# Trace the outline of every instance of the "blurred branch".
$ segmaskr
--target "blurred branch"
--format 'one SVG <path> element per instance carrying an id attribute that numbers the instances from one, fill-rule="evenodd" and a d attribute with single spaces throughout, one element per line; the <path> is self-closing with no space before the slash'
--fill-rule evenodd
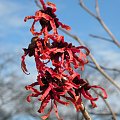
<path id="1" fill-rule="evenodd" d="M 117 88 L 118 88 L 119 91 L 120 89 L 120 85 L 113 80 L 100 66 L 96 60 L 91 53 L 89 55 L 91 59 L 100 73 L 110 82 Z M 84 44 L 82 40 L 81 42 L 81 39 L 67 31 L 61 28 L 60 29 L 60 30 L 67 34 L 69 36 L 76 40 L 80 45 L 85 46 L 85 44 Z"/>
<path id="2" fill-rule="evenodd" d="M 104 113 L 106 112 L 102 113 L 98 112 L 100 113 L 93 112 L 89 112 L 89 114 L 98 115 L 111 115 L 111 113 Z M 120 113 L 114 113 L 115 115 L 120 116 Z"/>
<path id="3" fill-rule="evenodd" d="M 113 118 L 113 120 L 117 120 L 116 117 L 116 116 L 111 107 L 107 100 L 105 99 L 104 98 L 102 94 L 97 92 L 95 89 L 92 89 L 95 93 L 101 97 L 104 102 L 111 113 Z"/>
<path id="4" fill-rule="evenodd" d="M 114 42 L 110 39 L 103 37 L 91 34 L 89 36 L 91 37 L 100 39 L 105 41 L 112 42 L 112 43 Z"/>
<path id="5" fill-rule="evenodd" d="M 96 8 L 95 6 L 96 10 L 96 14 L 95 14 L 85 6 L 84 2 L 83 1 L 85 0 L 80 0 L 80 6 L 88 13 L 97 20 L 98 20 L 98 21 L 104 29 L 112 39 L 112 40 L 114 43 L 115 44 L 120 48 L 120 43 L 119 42 L 114 35 L 109 29 L 100 16 L 100 12 L 98 2 L 98 0 L 96 0 Z"/>
<path id="6" fill-rule="evenodd" d="M 41 5 L 41 3 L 40 5 L 38 0 L 34 0 L 36 5 L 38 8 L 43 9 Z"/>
<path id="7" fill-rule="evenodd" d="M 99 65 L 103 70 L 112 71 L 120 73 L 120 70 L 115 68 L 108 68 L 101 65 Z M 94 63 L 90 61 L 89 62 L 87 65 L 93 68 L 98 70 L 96 66 L 94 66 Z M 92 65 L 91 66 L 91 64 L 92 64 Z"/>
<path id="8" fill-rule="evenodd" d="M 98 0 L 95 0 L 96 4 L 95 7 L 97 16 L 100 17 L 100 12 L 98 2 Z"/>
<path id="9" fill-rule="evenodd" d="M 82 102 L 81 106 L 80 111 L 81 109 L 81 112 L 83 115 L 85 119 L 86 120 L 92 120 L 92 119 L 87 111 L 84 106 Z"/>

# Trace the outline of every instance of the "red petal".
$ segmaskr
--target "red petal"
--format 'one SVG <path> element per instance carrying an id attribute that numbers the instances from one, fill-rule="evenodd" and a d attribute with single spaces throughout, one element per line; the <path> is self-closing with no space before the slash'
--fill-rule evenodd
<path id="1" fill-rule="evenodd" d="M 102 90 L 103 94 L 103 98 L 106 99 L 107 98 L 107 94 L 104 88 L 103 88 L 99 86 L 94 85 L 90 87 L 94 88 L 98 88 Z"/>
<path id="2" fill-rule="evenodd" d="M 70 62 L 73 61 L 73 54 L 71 50 L 67 50 L 68 53 L 70 58 L 69 59 Z"/>
<path id="3" fill-rule="evenodd" d="M 38 0 L 40 1 L 42 5 L 44 10 L 46 10 L 47 7 L 46 6 L 44 2 L 44 0 Z"/>
<path id="4" fill-rule="evenodd" d="M 83 96 L 87 99 L 94 101 L 98 99 L 94 98 L 93 98 L 88 95 L 84 89 L 85 88 L 81 89 L 81 92 Z"/>
<path id="5" fill-rule="evenodd" d="M 71 28 L 67 25 L 63 24 L 60 22 L 57 23 L 61 26 L 61 27 L 67 29 L 65 30 L 70 30 Z"/>
<path id="6" fill-rule="evenodd" d="M 50 2 L 47 2 L 47 3 L 51 8 L 52 6 L 52 12 L 55 12 L 56 10 L 56 5 Z"/>
<path id="7" fill-rule="evenodd" d="M 77 111 L 80 111 L 82 101 L 81 97 L 78 97 L 76 101 L 76 102 L 75 106 Z"/>
<path id="8" fill-rule="evenodd" d="M 30 102 L 31 102 L 31 97 L 38 97 L 40 95 L 38 94 L 33 94 L 33 93 L 27 96 L 27 101 Z"/>
<path id="9" fill-rule="evenodd" d="M 30 86 L 25 86 L 26 90 L 31 90 L 33 93 L 40 94 L 42 93 L 40 92 L 36 89 Z"/>
<path id="10" fill-rule="evenodd" d="M 86 51 L 86 55 L 89 55 L 90 52 L 88 48 L 84 46 L 79 46 L 75 48 L 81 49 L 85 49 Z"/>
<path id="11" fill-rule="evenodd" d="M 49 117 L 52 110 L 52 106 L 51 108 L 47 114 L 41 117 L 43 119 L 41 120 L 45 120 Z"/>
<path id="12" fill-rule="evenodd" d="M 80 110 L 78 109 L 79 107 L 78 108 L 79 103 L 77 106 L 76 101 L 76 100 L 70 97 L 64 96 L 66 99 L 71 101 L 75 107 L 78 112 Z"/>
<path id="13" fill-rule="evenodd" d="M 65 85 L 71 86 L 68 88 L 74 88 L 78 89 L 80 85 L 77 85 L 71 82 L 65 82 Z"/>
<path id="14" fill-rule="evenodd" d="M 38 75 L 37 80 L 40 86 L 44 86 L 44 85 L 40 77 L 40 75 Z"/>
<path id="15" fill-rule="evenodd" d="M 91 101 L 92 106 L 93 108 L 97 107 L 97 106 L 94 101 Z"/>
<path id="16" fill-rule="evenodd" d="M 31 19 L 35 19 L 35 16 L 29 16 L 25 17 L 24 21 L 26 22 L 27 20 Z"/>
<path id="17" fill-rule="evenodd" d="M 28 102 L 31 102 L 31 98 L 32 94 L 28 95 L 26 99 L 27 99 Z"/>
<path id="18" fill-rule="evenodd" d="M 71 88 L 68 92 L 68 93 L 71 97 L 75 99 L 76 98 L 76 94 L 75 93 Z"/>
<path id="19" fill-rule="evenodd" d="M 45 98 L 49 93 L 52 88 L 50 85 L 49 86 L 42 95 L 39 99 L 41 101 L 45 99 Z"/>
<path id="20" fill-rule="evenodd" d="M 51 97 L 50 96 L 49 94 L 42 102 L 41 105 L 40 109 L 37 111 L 40 113 L 44 112 L 45 107 L 46 107 L 49 102 Z"/>
<path id="21" fill-rule="evenodd" d="M 69 106 L 69 102 L 67 102 L 60 100 L 55 94 L 54 98 L 56 101 L 62 104 L 67 106 L 68 104 Z"/>
<path id="22" fill-rule="evenodd" d="M 31 73 L 28 73 L 28 70 L 27 70 L 25 62 L 25 58 L 27 54 L 25 52 L 24 54 L 21 58 L 21 68 L 25 74 L 29 75 Z"/>
<path id="23" fill-rule="evenodd" d="M 98 94 L 96 98 L 93 98 L 90 94 L 87 89 L 86 93 L 87 95 L 95 100 L 95 101 L 98 100 Z"/>
<path id="24" fill-rule="evenodd" d="M 53 105 L 55 113 L 57 118 L 59 119 L 57 120 L 62 120 L 59 116 L 58 112 L 57 105 L 54 99 L 54 107 Z"/>

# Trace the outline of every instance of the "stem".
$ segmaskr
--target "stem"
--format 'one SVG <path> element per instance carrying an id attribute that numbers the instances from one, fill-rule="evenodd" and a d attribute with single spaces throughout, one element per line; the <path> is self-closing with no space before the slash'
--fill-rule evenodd
<path id="1" fill-rule="evenodd" d="M 81 106 L 80 111 L 81 109 L 81 112 L 83 115 L 85 119 L 86 120 L 92 120 L 92 119 L 87 111 L 84 106 L 82 102 Z"/>

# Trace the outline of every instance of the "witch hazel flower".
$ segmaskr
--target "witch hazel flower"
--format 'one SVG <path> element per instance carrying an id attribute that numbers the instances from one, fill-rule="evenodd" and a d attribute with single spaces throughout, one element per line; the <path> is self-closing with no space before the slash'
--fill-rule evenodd
<path id="1" fill-rule="evenodd" d="M 51 105 L 50 110 L 46 114 L 41 117 L 44 120 L 48 118 L 52 110 L 55 112 L 57 119 L 61 120 L 61 119 L 58 113 L 57 105 L 58 103 L 66 106 L 70 104 L 71 103 L 75 106 L 76 110 L 76 111 L 80 111 L 82 100 L 83 97 L 91 102 L 92 106 L 96 107 L 95 101 L 98 100 L 98 96 L 94 97 L 90 94 L 89 90 L 92 88 L 99 89 L 102 91 L 104 99 L 106 99 L 107 95 L 105 90 L 99 86 L 93 85 L 89 85 L 89 83 L 81 77 L 81 76 L 77 71 L 76 73 L 76 69 L 81 69 L 79 70 L 84 71 L 84 67 L 88 62 L 87 56 L 89 55 L 90 51 L 84 46 L 79 46 L 77 47 L 72 45 L 72 43 L 68 43 L 64 41 L 64 36 L 59 35 L 57 30 L 59 26 L 67 30 L 70 30 L 70 27 L 60 22 L 55 13 L 56 9 L 56 5 L 48 1 L 46 5 L 43 0 L 39 0 L 42 5 L 43 9 L 35 12 L 35 15 L 31 16 L 27 16 L 24 20 L 25 22 L 30 19 L 33 19 L 33 23 L 31 28 L 30 29 L 30 30 L 33 35 L 33 39 L 32 37 L 31 42 L 28 46 L 28 48 L 24 48 L 24 54 L 21 58 L 21 67 L 23 71 L 25 74 L 29 74 L 26 66 L 25 61 L 26 56 L 33 57 L 34 57 L 37 71 L 38 73 L 36 81 L 30 85 L 25 86 L 26 90 L 32 91 L 31 92 L 31 94 L 27 96 L 27 101 L 29 102 L 31 101 L 31 97 L 36 97 L 41 103 L 41 105 L 38 111 L 40 113 L 44 113 L 44 111 L 48 104 L 49 102 Z M 41 30 L 39 31 L 35 31 L 35 25 L 38 21 L 39 22 Z M 50 63 L 53 65 L 51 67 L 47 64 Z M 38 86 L 37 88 L 35 87 Z"/>

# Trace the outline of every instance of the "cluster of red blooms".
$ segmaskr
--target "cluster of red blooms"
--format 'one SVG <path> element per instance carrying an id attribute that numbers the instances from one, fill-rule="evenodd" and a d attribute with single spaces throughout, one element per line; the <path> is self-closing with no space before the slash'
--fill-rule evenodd
<path id="1" fill-rule="evenodd" d="M 24 49 L 24 55 L 22 56 L 22 60 L 21 64 L 23 72 L 28 73 L 25 62 L 25 58 L 28 54 L 29 57 L 34 56 L 37 70 L 38 72 L 37 81 L 33 83 L 30 85 L 26 86 L 26 89 L 31 91 L 31 94 L 27 97 L 27 101 L 29 102 L 31 101 L 31 97 L 38 97 L 38 100 L 41 101 L 41 105 L 39 110 L 38 111 L 38 112 L 43 113 L 45 108 L 50 101 L 51 101 L 51 106 L 50 110 L 46 115 L 42 116 L 42 119 L 46 119 L 50 114 L 53 108 L 58 119 L 60 119 L 57 108 L 57 102 L 64 105 L 69 105 L 70 102 L 73 103 L 77 111 L 79 111 L 81 106 L 82 99 L 81 96 L 82 96 L 90 101 L 93 107 L 96 107 L 95 101 L 98 99 L 98 96 L 94 98 L 92 96 L 89 92 L 90 87 L 91 88 L 98 88 L 102 90 L 104 98 L 107 98 L 107 95 L 104 89 L 96 85 L 92 86 L 85 80 L 81 78 L 80 74 L 75 71 L 75 69 L 80 68 L 83 72 L 84 68 L 84 65 L 88 63 L 88 61 L 86 57 L 89 55 L 89 51 L 86 47 L 82 46 L 74 47 L 71 42 L 70 44 L 64 41 L 64 37 L 59 35 L 56 29 L 60 26 L 66 30 L 70 30 L 70 27 L 66 25 L 61 23 L 55 14 L 56 8 L 55 4 L 48 2 L 47 3 L 47 7 L 43 0 L 40 0 L 41 3 L 43 7 L 43 10 L 37 10 L 34 16 L 28 16 L 25 18 L 25 22 L 29 19 L 33 19 L 34 21 L 30 30 L 34 36 L 31 41 L 27 49 Z M 34 27 L 37 21 L 38 22 L 39 22 L 41 26 L 41 30 L 38 32 L 36 32 Z M 51 62 L 53 67 L 48 67 L 48 62 Z M 35 86 L 39 86 L 40 89 L 35 88 Z M 42 37 L 43 34 L 43 39 Z"/>

